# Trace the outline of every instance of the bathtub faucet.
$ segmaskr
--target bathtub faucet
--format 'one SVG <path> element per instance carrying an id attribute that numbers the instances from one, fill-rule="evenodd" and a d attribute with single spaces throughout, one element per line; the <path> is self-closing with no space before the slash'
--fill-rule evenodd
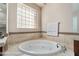
<path id="1" fill-rule="evenodd" d="M 56 44 L 57 48 L 59 47 L 58 44 L 59 43 Z"/>

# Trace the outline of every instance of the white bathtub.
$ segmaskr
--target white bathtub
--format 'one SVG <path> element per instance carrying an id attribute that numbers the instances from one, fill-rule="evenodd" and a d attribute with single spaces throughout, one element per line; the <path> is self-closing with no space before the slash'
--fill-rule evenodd
<path id="1" fill-rule="evenodd" d="M 46 55 L 44 56 L 48 55 L 46 56 L 51 56 L 61 52 L 63 51 L 62 48 L 62 46 L 55 42 L 48 40 L 31 40 L 24 42 L 21 44 L 20 43 L 19 49 L 21 52 L 29 55 L 40 56 Z"/>

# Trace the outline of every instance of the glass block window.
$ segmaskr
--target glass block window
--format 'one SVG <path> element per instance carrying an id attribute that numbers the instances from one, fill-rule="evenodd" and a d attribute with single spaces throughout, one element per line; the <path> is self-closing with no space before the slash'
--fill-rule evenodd
<path id="1" fill-rule="evenodd" d="M 37 16 L 37 10 L 25 4 L 17 4 L 17 28 L 36 28 L 36 24 Z"/>

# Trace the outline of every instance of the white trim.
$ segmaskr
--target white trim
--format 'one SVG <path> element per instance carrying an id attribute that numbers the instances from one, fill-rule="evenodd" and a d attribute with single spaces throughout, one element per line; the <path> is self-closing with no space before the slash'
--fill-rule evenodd
<path id="1" fill-rule="evenodd" d="M 6 33 L 10 32 L 8 30 L 8 2 L 6 5 L 7 7 L 7 9 L 6 20 L 7 18 L 6 23 Z"/>

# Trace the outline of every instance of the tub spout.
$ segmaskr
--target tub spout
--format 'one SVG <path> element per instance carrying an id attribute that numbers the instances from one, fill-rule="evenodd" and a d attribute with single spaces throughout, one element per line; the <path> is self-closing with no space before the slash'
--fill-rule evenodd
<path id="1" fill-rule="evenodd" d="M 59 47 L 58 44 L 59 43 L 56 44 L 57 48 Z"/>

